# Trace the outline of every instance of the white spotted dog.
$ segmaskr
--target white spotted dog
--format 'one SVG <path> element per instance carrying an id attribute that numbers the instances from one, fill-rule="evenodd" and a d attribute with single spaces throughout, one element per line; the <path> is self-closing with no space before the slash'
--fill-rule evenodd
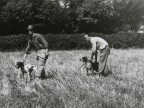
<path id="1" fill-rule="evenodd" d="M 86 57 L 81 57 L 83 58 L 79 60 L 81 61 L 85 64 L 86 72 L 87 70 L 87 75 L 89 75 L 89 71 L 93 72 L 92 73 L 93 75 L 95 71 L 96 73 L 98 70 L 98 62 L 94 62 Z"/>
<path id="2" fill-rule="evenodd" d="M 22 62 L 17 62 L 16 64 L 16 68 L 19 69 L 20 68 L 22 73 L 22 77 L 27 81 L 32 80 L 34 77 L 36 71 L 37 73 L 37 67 L 33 65 L 29 64 L 25 64 Z"/>

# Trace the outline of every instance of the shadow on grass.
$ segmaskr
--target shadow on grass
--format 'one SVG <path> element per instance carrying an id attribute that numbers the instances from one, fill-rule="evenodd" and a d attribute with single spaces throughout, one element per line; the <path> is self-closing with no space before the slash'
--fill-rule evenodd
<path id="1" fill-rule="evenodd" d="M 47 79 L 52 79 L 56 77 L 57 73 L 57 72 L 51 69 L 50 70 L 50 71 L 45 72 L 45 70 L 43 69 L 41 74 L 41 78 L 42 80 Z"/>

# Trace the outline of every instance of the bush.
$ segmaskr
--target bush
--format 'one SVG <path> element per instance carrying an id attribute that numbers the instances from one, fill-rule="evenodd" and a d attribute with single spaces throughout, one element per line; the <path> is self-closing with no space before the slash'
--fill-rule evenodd
<path id="1" fill-rule="evenodd" d="M 86 49 L 90 48 L 90 44 L 86 42 L 80 34 L 48 34 L 44 35 L 49 44 L 49 49 L 54 50 L 63 50 L 80 49 Z M 0 37 L 0 50 L 2 51 L 19 50 L 23 50 L 25 49 L 27 45 L 28 37 L 26 34 L 19 34 L 21 35 L 16 35 L 4 36 Z"/>
<path id="2" fill-rule="evenodd" d="M 65 50 L 80 49 L 86 49 L 90 48 L 90 44 L 85 41 L 82 35 L 78 34 L 54 34 L 56 35 L 50 34 L 49 34 L 45 35 L 45 36 L 48 41 L 50 50 L 51 49 L 61 50 Z"/>
<path id="3" fill-rule="evenodd" d="M 89 49 L 91 47 L 90 43 L 86 42 L 84 39 L 82 34 L 47 34 L 45 35 L 44 35 L 49 44 L 49 49 L 54 50 L 65 50 L 82 49 Z M 143 34 L 131 33 L 123 33 L 108 35 L 99 34 L 93 33 L 88 34 L 91 36 L 98 36 L 103 38 L 109 43 L 110 47 L 117 48 L 144 48 L 144 36 Z M 1 36 L 0 39 L 0 49 L 1 51 L 18 50 L 24 50 L 26 48 L 27 44 L 28 36 L 25 34 L 21 34 L 19 35 Z"/>
<path id="4" fill-rule="evenodd" d="M 0 49 L 1 51 L 14 50 L 21 50 L 26 47 L 27 39 L 28 41 L 27 35 L 23 34 L 19 34 L 21 35 L 14 35 L 4 36 L 0 37 Z"/>

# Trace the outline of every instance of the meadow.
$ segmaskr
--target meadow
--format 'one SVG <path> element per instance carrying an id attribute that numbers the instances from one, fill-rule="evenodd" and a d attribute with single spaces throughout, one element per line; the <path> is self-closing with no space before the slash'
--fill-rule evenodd
<path id="1" fill-rule="evenodd" d="M 144 108 L 144 49 L 129 49 L 125 50 L 117 49 L 111 49 L 111 53 L 109 57 L 108 62 L 109 67 L 113 74 L 106 77 L 101 76 L 97 75 L 86 76 L 85 68 L 81 68 L 78 72 L 79 67 L 83 64 L 78 60 L 82 57 L 91 55 L 89 50 L 83 50 L 77 51 L 79 50 L 67 51 L 50 51 L 50 56 L 46 64 L 46 68 L 49 74 L 49 78 L 45 80 L 41 80 L 33 81 L 26 85 L 23 80 L 19 78 L 20 70 L 15 69 L 15 63 L 22 60 L 24 52 L 23 51 L 11 52 L 0 52 L 0 108 Z M 31 51 L 31 55 L 29 55 L 26 63 L 28 63 L 36 65 L 36 53 Z"/>

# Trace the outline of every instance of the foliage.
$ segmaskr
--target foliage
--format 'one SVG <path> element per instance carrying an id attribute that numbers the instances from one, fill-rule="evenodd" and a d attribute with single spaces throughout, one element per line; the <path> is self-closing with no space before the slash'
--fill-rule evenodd
<path id="1" fill-rule="evenodd" d="M 45 35 L 44 35 L 49 44 L 49 49 L 54 50 L 65 50 L 82 49 L 89 49 L 91 47 L 90 43 L 86 42 L 83 37 L 83 34 L 47 34 Z M 144 48 L 144 42 L 143 44 L 144 39 L 144 35 L 143 34 L 131 33 L 122 33 L 116 34 L 106 35 L 99 33 L 98 34 L 94 33 L 89 33 L 90 36 L 96 36 L 104 38 L 109 44 L 111 48 Z M 23 50 L 25 49 L 27 45 L 28 35 L 24 34 L 20 34 L 22 35 L 12 35 L 0 37 L 0 49 L 1 51 L 18 50 Z"/>
<path id="2" fill-rule="evenodd" d="M 141 25 L 143 21 L 144 5 L 144 1 L 142 0 L 136 0 L 138 1 L 132 0 L 123 0 L 117 1 L 118 0 L 114 1 L 114 7 L 116 14 L 118 29 L 118 31 L 123 31 L 121 30 L 125 31 L 128 30 L 137 31 L 138 27 L 139 29 L 140 23 Z"/>
<path id="3" fill-rule="evenodd" d="M 140 24 L 143 24 L 144 8 L 144 1 L 142 0 L 7 0 L 5 1 L 1 0 L 0 3 L 0 34 L 3 35 L 14 34 L 18 34 L 25 33 L 27 28 L 28 24 L 32 24 L 36 25 L 36 28 L 39 32 L 44 33 L 57 33 L 55 34 L 64 33 L 68 34 L 75 33 L 84 33 L 95 32 L 108 34 L 112 33 L 116 33 L 120 31 L 125 31 L 129 30 L 136 31 L 139 27 Z M 60 1 L 64 1 L 64 7 L 60 7 Z"/>
<path id="4" fill-rule="evenodd" d="M 8 36 L 0 37 L 0 47 L 1 45 L 0 49 L 1 51 L 14 50 L 22 50 L 25 46 L 26 48 L 27 39 L 27 35 L 23 34 L 19 35 L 12 35 Z"/>
<path id="5" fill-rule="evenodd" d="M 18 33 L 25 32 L 25 27 L 27 27 L 27 25 L 31 22 L 29 21 L 33 19 L 31 18 L 33 13 L 31 12 L 32 6 L 32 4 L 27 1 L 29 0 L 9 0 L 5 6 L 3 6 L 3 9 L 1 13 L 1 20 L 2 26 L 0 26 L 2 34 L 13 33 L 13 34 Z"/>

